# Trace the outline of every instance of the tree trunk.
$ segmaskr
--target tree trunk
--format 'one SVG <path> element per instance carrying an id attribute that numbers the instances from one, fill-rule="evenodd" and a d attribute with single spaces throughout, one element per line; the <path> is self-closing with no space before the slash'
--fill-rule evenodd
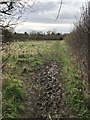
<path id="1" fill-rule="evenodd" d="M 90 110 L 90 1 L 88 4 L 88 15 L 89 13 L 88 20 L 88 106 Z"/>

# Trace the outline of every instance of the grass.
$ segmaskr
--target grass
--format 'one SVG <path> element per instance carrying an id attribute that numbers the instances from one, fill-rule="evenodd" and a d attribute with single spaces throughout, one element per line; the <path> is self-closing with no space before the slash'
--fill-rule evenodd
<path id="1" fill-rule="evenodd" d="M 82 90 L 82 81 L 79 75 L 78 74 L 78 70 L 79 72 L 78 66 L 74 63 L 73 62 L 71 56 L 71 50 L 70 52 L 68 45 L 64 42 L 66 41 L 62 41 L 59 45 L 59 49 L 57 50 L 61 51 L 61 55 L 60 60 L 61 61 L 63 65 L 62 76 L 64 84 L 65 92 L 66 90 L 67 100 L 67 105 L 72 108 L 72 110 L 76 117 L 81 118 L 79 117 L 83 118 L 86 117 L 84 118 L 89 118 L 90 116 L 90 114 L 87 107 L 87 102 Z"/>
<path id="2" fill-rule="evenodd" d="M 2 57 L 4 62 L 3 69 L 3 74 L 4 78 L 3 85 L 3 118 L 16 118 L 20 117 L 23 111 L 25 99 L 24 101 L 25 96 L 26 98 L 25 92 L 26 94 L 24 83 L 28 81 L 26 81 L 27 79 L 30 84 L 29 83 L 29 87 L 31 85 L 30 72 L 31 72 L 35 69 L 44 64 L 45 61 L 49 60 L 54 58 L 53 50 L 53 46 L 55 42 L 47 41 L 49 42 L 43 41 L 36 42 L 30 41 L 32 42 L 15 42 L 10 45 L 8 49 L 8 47 L 7 45 L 3 46 L 6 48 L 2 53 L 3 56 Z"/>
<path id="3" fill-rule="evenodd" d="M 5 45 L 6 49 L 7 50 L 2 52 L 3 56 L 3 60 L 5 61 L 3 69 L 3 75 L 5 79 L 3 82 L 3 117 L 6 118 L 15 118 L 20 117 L 22 113 L 24 110 L 24 103 L 25 93 L 26 92 L 24 86 L 25 80 L 28 80 L 29 84 L 30 82 L 29 87 L 31 84 L 30 73 L 35 69 L 39 68 L 38 67 L 43 65 L 46 61 L 51 60 L 56 60 L 61 63 L 63 67 L 62 72 L 62 79 L 66 93 L 67 97 L 67 105 L 72 108 L 72 110 L 76 117 L 87 117 L 90 115 L 88 112 L 88 111 L 85 98 L 81 92 L 82 87 L 80 77 L 78 74 L 78 69 L 77 65 L 72 62 L 69 49 L 65 41 L 38 41 L 40 42 L 33 41 L 27 42 L 15 42 L 11 44 L 9 49 L 7 49 L 8 47 L 9 46 Z"/>
<path id="4" fill-rule="evenodd" d="M 19 117 L 19 113 L 22 112 L 23 108 L 23 96 L 26 96 L 24 94 L 24 90 L 23 92 L 21 81 L 18 80 L 14 78 L 10 78 L 12 79 L 8 78 L 10 79 L 5 80 L 2 90 L 4 91 L 2 91 L 3 97 L 3 105 L 2 103 L 3 109 L 2 108 L 3 114 L 3 118 L 15 118 Z"/>

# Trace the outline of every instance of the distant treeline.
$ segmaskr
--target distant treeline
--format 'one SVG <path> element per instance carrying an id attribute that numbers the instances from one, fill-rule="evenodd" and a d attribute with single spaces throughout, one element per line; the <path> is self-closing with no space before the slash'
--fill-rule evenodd
<path id="1" fill-rule="evenodd" d="M 17 33 L 15 32 L 12 37 L 13 37 L 13 39 L 21 41 L 28 40 L 63 40 L 63 35 L 59 33 L 54 33 L 54 32 L 46 34 L 44 33 L 33 33 L 27 34 L 26 32 L 24 33 Z"/>
<path id="2" fill-rule="evenodd" d="M 63 40 L 64 36 L 66 36 L 66 34 L 57 33 L 53 32 L 42 33 L 38 32 L 37 33 L 35 32 L 31 32 L 29 35 L 27 32 L 23 33 L 15 33 L 17 32 L 13 33 L 11 32 L 7 29 L 3 29 L 5 30 L 1 30 L 3 31 L 2 34 L 3 42 L 7 42 L 20 41 L 36 40 Z"/>

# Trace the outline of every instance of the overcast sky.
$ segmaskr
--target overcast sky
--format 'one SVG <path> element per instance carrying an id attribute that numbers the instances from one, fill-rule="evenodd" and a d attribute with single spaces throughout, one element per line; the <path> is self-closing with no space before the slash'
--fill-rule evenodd
<path id="1" fill-rule="evenodd" d="M 20 22 L 22 23 L 18 25 L 15 30 L 18 32 L 25 32 L 25 31 L 29 33 L 31 32 L 29 31 L 40 31 L 44 32 L 48 31 L 52 31 L 64 33 L 70 32 L 73 28 L 73 24 L 76 20 L 77 19 L 78 19 L 80 15 L 80 11 L 81 11 L 80 9 L 82 5 L 87 1 L 85 0 L 62 0 L 63 2 L 60 14 L 58 19 L 56 22 L 55 20 L 57 16 L 58 11 L 60 4 L 60 0 L 37 0 L 35 4 L 32 9 L 35 12 L 25 12 Z"/>

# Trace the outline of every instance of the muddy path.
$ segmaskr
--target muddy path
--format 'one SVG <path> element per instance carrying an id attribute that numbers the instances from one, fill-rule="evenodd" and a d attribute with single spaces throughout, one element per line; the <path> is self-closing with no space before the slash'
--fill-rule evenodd
<path id="1" fill-rule="evenodd" d="M 27 78 L 24 84 L 26 88 L 27 96 L 25 100 L 26 104 L 24 118 L 50 118 L 48 119 L 57 118 L 68 118 L 72 117 L 72 114 L 70 108 L 67 107 L 66 103 L 66 99 L 65 90 L 64 92 L 62 77 L 60 76 L 60 72 L 62 68 L 62 66 L 56 61 L 48 61 L 41 67 L 40 67 L 32 72 L 31 73 L 31 85 L 28 80 Z"/>

